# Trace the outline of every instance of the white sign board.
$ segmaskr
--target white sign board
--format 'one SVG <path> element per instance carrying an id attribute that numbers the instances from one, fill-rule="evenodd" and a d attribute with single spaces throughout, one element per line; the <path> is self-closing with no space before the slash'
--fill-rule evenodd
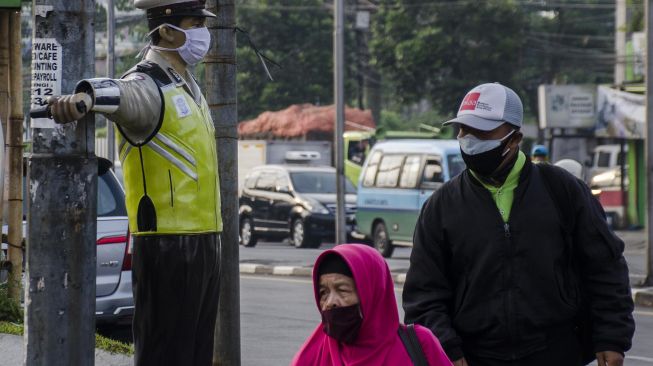
<path id="1" fill-rule="evenodd" d="M 360 29 L 364 30 L 369 29 L 370 17 L 370 12 L 368 11 L 357 11 L 356 16 L 356 29 Z"/>
<path id="2" fill-rule="evenodd" d="M 597 93 L 597 89 L 596 85 L 540 85 L 538 90 L 539 120 L 541 128 L 589 128 L 593 127 L 596 121 L 597 113 L 596 103 Z"/>
<path id="3" fill-rule="evenodd" d="M 645 95 L 629 93 L 611 88 L 607 86 L 599 86 L 598 91 L 598 115 L 594 133 L 598 136 L 638 139 L 644 139 L 646 135 L 646 99 Z"/>
<path id="4" fill-rule="evenodd" d="M 55 38 L 34 38 L 32 48 L 31 109 L 39 108 L 46 105 L 46 101 L 48 97 L 61 95 L 62 75 L 62 51 L 61 46 Z M 31 121 L 31 128 L 54 128 L 55 124 L 53 120 L 48 118 L 33 118 Z"/>

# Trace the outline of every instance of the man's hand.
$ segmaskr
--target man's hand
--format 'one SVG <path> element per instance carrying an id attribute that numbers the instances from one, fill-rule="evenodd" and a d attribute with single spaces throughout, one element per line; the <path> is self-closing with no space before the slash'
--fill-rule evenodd
<path id="1" fill-rule="evenodd" d="M 92 99 L 87 93 L 78 93 L 73 95 L 66 95 L 58 97 L 50 97 L 47 101 L 50 109 L 50 113 L 55 121 L 58 123 L 66 123 L 78 120 L 85 116 L 92 106 Z"/>
<path id="2" fill-rule="evenodd" d="M 624 357 L 620 353 L 611 351 L 605 351 L 596 353 L 597 361 L 597 366 L 623 366 L 624 361 Z"/>
<path id="3" fill-rule="evenodd" d="M 453 362 L 453 365 L 456 366 L 468 366 L 468 364 L 465 358 L 464 357 L 460 359 Z"/>

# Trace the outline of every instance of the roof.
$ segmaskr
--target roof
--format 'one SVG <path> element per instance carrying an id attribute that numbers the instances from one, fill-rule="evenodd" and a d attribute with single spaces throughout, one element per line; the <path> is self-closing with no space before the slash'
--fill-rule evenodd
<path id="1" fill-rule="evenodd" d="M 311 104 L 294 104 L 283 110 L 277 111 L 268 111 L 264 112 L 254 119 L 240 122 L 238 126 L 239 139 L 294 139 L 317 140 L 332 140 L 335 126 L 335 105 L 321 106 L 315 106 Z M 345 131 L 373 131 L 376 126 L 370 110 L 363 110 L 345 107 Z"/>
<path id="2" fill-rule="evenodd" d="M 303 165 L 301 164 L 270 164 L 266 165 L 261 165 L 254 168 L 251 170 L 255 170 L 270 169 L 268 168 L 283 170 L 290 172 L 335 172 L 335 168 L 328 166 Z"/>
<path id="3" fill-rule="evenodd" d="M 460 153 L 460 146 L 457 140 L 441 140 L 407 139 L 402 140 L 390 140 L 379 142 L 374 146 L 374 150 L 381 150 L 386 153 L 409 153 L 454 154 Z"/>

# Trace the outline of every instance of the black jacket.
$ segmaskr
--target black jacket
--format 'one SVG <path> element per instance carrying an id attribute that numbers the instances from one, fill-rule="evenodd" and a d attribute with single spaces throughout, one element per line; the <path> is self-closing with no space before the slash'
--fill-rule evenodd
<path id="1" fill-rule="evenodd" d="M 504 223 L 491 194 L 467 170 L 442 186 L 424 205 L 416 226 L 412 253 L 403 294 L 406 323 L 416 323 L 429 327 L 439 339 L 450 358 L 457 361 L 465 353 L 501 359 L 518 359 L 545 348 L 547 337 L 555 336 L 556 332 L 573 329 L 581 304 L 581 298 L 586 298 L 592 317 L 592 342 L 595 351 L 610 351 L 624 352 L 630 348 L 634 329 L 632 297 L 630 291 L 627 266 L 622 254 L 625 244 L 608 229 L 603 209 L 583 182 L 556 167 L 550 167 L 556 171 L 572 199 L 568 206 L 573 214 L 573 227 L 566 226 L 538 167 L 527 161 L 521 173 L 508 223 Z"/>

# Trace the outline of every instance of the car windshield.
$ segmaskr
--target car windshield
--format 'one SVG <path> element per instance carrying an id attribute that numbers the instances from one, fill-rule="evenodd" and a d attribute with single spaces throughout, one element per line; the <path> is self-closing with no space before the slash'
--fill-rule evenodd
<path id="1" fill-rule="evenodd" d="M 450 179 L 456 176 L 465 170 L 466 166 L 462 157 L 459 153 L 454 155 L 448 155 L 447 159 L 448 165 L 449 175 Z"/>
<path id="2" fill-rule="evenodd" d="M 308 171 L 306 172 L 292 172 L 290 175 L 295 191 L 301 193 L 315 193 L 332 194 L 336 193 L 336 177 L 335 172 L 326 172 Z M 355 187 L 351 183 L 349 180 L 345 179 L 345 187 L 346 193 L 356 193 Z"/>

